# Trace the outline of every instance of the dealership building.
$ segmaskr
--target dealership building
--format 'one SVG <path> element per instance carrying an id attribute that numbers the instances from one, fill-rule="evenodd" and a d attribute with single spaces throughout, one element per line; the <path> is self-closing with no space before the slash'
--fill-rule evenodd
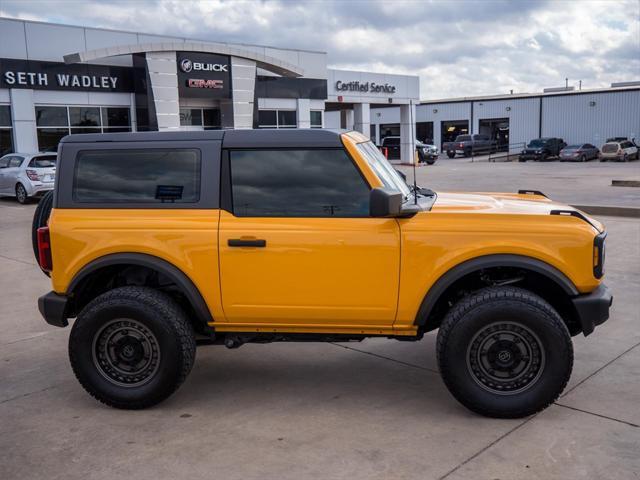
<path id="1" fill-rule="evenodd" d="M 494 139 L 503 150 L 517 151 L 532 139 L 544 137 L 558 137 L 570 144 L 590 143 L 599 147 L 609 138 L 617 137 L 636 138 L 640 144 L 640 81 L 612 84 L 609 88 L 575 90 L 571 88 L 552 88 L 537 94 L 512 94 L 427 101 L 421 102 L 416 108 L 416 138 L 421 141 L 432 142 L 441 149 L 443 142 L 452 141 L 460 134 L 485 134 Z M 372 132 L 376 131 L 380 136 L 395 135 L 400 131 L 401 113 L 398 108 L 374 108 L 372 112 Z"/>
<path id="2" fill-rule="evenodd" d="M 598 146 L 610 137 L 640 138 L 640 83 L 620 84 L 607 89 L 548 91 L 538 94 L 515 94 L 419 102 L 419 77 L 327 68 L 331 58 L 324 52 L 205 41 L 185 38 L 0 18 L 0 154 L 55 150 L 59 139 L 70 133 L 85 133 L 182 129 L 191 130 L 235 128 L 338 128 L 358 130 L 379 144 L 385 136 L 400 136 L 401 161 L 411 162 L 414 158 L 415 139 L 433 142 L 438 146 L 462 133 L 484 133 L 495 139 L 505 149 L 516 149 L 529 140 L 543 136 L 561 137 L 569 143 L 592 143 Z"/>
<path id="3" fill-rule="evenodd" d="M 265 46 L 211 42 L 175 37 L 0 18 L 0 149 L 2 153 L 54 150 L 60 138 L 70 133 L 86 133 L 182 129 L 193 130 L 235 128 L 350 128 L 371 135 L 370 111 L 378 106 L 398 106 L 398 128 L 404 157 L 410 158 L 414 142 L 412 132 L 419 92 L 419 77 L 327 69 L 328 56 L 323 52 L 269 47 Z"/>

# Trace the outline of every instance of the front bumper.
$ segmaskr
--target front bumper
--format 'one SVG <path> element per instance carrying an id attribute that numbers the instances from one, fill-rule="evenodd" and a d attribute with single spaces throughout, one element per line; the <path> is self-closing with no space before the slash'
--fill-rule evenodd
<path id="1" fill-rule="evenodd" d="M 66 314 L 68 300 L 68 296 L 60 295 L 52 291 L 38 298 L 38 307 L 40 312 L 48 324 L 59 327 L 64 327 L 68 326 L 68 322 Z"/>
<path id="2" fill-rule="evenodd" d="M 585 336 L 589 335 L 594 331 L 595 327 L 605 322 L 609 317 L 609 310 L 613 301 L 613 297 L 609 288 L 602 283 L 596 290 L 588 294 L 576 296 L 572 300 L 573 304 L 577 313 L 578 319 L 582 327 L 582 331 Z"/>

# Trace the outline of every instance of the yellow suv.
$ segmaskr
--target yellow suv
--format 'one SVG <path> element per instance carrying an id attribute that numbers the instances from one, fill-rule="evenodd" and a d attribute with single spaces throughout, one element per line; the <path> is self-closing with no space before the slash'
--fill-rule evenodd
<path id="1" fill-rule="evenodd" d="M 521 417 L 545 408 L 559 396 L 571 375 L 573 356 L 571 335 L 588 334 L 608 318 L 612 296 L 602 283 L 605 237 L 604 226 L 575 209 L 552 201 L 536 190 L 513 193 L 447 193 L 409 186 L 368 139 L 359 133 L 322 130 L 239 130 L 225 131 L 70 135 L 60 142 L 55 195 L 42 201 L 34 218 L 35 245 L 41 268 L 51 276 L 53 291 L 39 298 L 39 308 L 47 323 L 62 327 L 75 318 L 69 341 L 70 364 L 83 387 L 98 400 L 116 408 L 144 408 L 168 398 L 186 378 L 195 360 L 196 339 L 233 348 L 249 342 L 296 341 L 351 342 L 373 337 L 419 341 L 426 332 L 438 329 L 437 355 L 441 373 L 450 392 L 469 409 L 492 417 Z"/>

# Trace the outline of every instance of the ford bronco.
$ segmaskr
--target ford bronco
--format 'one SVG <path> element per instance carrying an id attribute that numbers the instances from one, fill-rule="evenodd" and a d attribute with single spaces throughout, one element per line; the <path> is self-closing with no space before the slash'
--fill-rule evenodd
<path id="1" fill-rule="evenodd" d="M 562 393 L 573 367 L 572 335 L 587 335 L 608 318 L 612 295 L 602 282 L 606 233 L 603 225 L 576 209 L 554 202 L 535 190 L 512 193 L 444 193 L 407 185 L 371 141 L 359 133 L 322 130 L 240 130 L 232 131 L 123 133 L 65 136 L 58 148 L 58 172 L 53 197 L 44 197 L 34 216 L 35 245 L 40 266 L 51 278 L 53 291 L 39 298 L 39 310 L 49 324 L 62 327 L 75 317 L 69 340 L 70 363 L 81 385 L 96 399 L 112 407 L 138 409 L 154 405 L 171 395 L 186 378 L 195 360 L 196 341 L 235 348 L 249 342 L 298 341 L 352 342 L 374 337 L 416 341 L 437 328 L 437 358 L 443 380 L 454 397 L 471 410 L 492 417 L 521 417 L 544 409 Z"/>

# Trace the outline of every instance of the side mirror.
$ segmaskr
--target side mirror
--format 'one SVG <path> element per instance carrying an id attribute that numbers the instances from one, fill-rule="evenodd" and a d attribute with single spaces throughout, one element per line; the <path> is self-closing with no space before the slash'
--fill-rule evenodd
<path id="1" fill-rule="evenodd" d="M 391 217 L 396 217 L 400 216 L 402 207 L 403 197 L 402 193 L 395 190 L 383 188 L 373 188 L 370 193 L 370 216 L 378 218 Z"/>

